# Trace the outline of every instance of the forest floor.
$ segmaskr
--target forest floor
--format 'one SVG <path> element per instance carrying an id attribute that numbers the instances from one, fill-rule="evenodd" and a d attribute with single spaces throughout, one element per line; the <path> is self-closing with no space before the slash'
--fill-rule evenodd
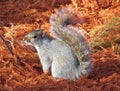
<path id="1" fill-rule="evenodd" d="M 95 53 L 93 48 L 93 53 L 91 54 L 94 65 L 93 71 L 89 77 L 83 76 L 78 80 L 74 81 L 66 80 L 60 79 L 62 80 L 56 81 L 54 79 L 51 75 L 43 73 L 39 58 L 36 51 L 33 47 L 24 45 L 22 42 L 22 37 L 23 39 L 24 35 L 36 28 L 38 24 L 40 25 L 42 29 L 44 29 L 48 31 L 50 26 L 49 23 L 49 19 L 51 14 L 54 13 L 54 9 L 56 9 L 62 7 L 71 7 L 75 5 L 75 3 L 74 3 L 69 0 L 63 0 L 65 1 L 59 0 L 0 0 L 0 33 L 7 42 L 14 54 L 13 56 L 8 50 L 3 41 L 0 38 L 0 91 L 120 91 L 120 55 L 115 53 L 110 49 L 112 48 L 103 48 L 103 50 L 100 50 L 96 52 Z M 110 6 L 103 7 L 103 6 L 97 8 L 97 6 L 86 6 L 81 5 L 77 10 L 81 11 L 84 15 L 83 20 L 84 18 L 84 21 L 81 26 L 84 29 L 89 33 L 95 25 L 96 26 L 102 24 L 109 15 L 118 13 L 120 10 L 120 3 L 117 3 L 117 4 Z M 76 0 L 71 0 L 74 1 Z"/>

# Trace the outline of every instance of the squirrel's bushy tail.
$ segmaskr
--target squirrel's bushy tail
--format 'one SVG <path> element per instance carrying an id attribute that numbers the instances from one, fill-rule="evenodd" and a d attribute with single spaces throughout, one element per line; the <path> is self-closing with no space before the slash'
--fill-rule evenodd
<path id="1" fill-rule="evenodd" d="M 63 9 L 61 9 L 57 11 L 56 12 L 54 15 L 52 15 L 50 19 L 51 29 L 52 34 L 56 36 L 64 41 L 69 44 L 72 49 L 77 57 L 79 61 L 80 65 L 80 68 L 83 72 L 82 71 L 83 74 L 88 72 L 84 72 L 85 71 L 83 70 L 87 71 L 85 70 L 90 71 L 86 69 L 89 69 L 89 66 L 91 66 L 91 62 L 90 59 L 91 61 L 90 54 L 90 48 L 89 44 L 86 39 L 84 34 L 80 30 L 78 27 L 72 27 L 68 25 L 73 25 L 77 22 L 75 22 L 76 20 L 76 16 L 69 10 L 65 8 Z"/>

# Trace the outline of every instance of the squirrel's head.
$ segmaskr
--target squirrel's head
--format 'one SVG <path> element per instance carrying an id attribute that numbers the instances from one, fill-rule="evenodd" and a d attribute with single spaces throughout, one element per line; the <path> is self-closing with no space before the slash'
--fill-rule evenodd
<path id="1" fill-rule="evenodd" d="M 39 29 L 35 29 L 37 30 L 34 30 L 26 35 L 24 36 L 23 41 L 29 45 L 33 45 L 33 46 L 37 44 L 39 44 L 40 40 L 44 38 L 45 34 L 45 31 Z"/>

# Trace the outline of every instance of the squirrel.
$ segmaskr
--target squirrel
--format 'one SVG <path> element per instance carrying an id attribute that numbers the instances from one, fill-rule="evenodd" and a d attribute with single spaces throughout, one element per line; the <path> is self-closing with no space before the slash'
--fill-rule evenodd
<path id="1" fill-rule="evenodd" d="M 51 27 L 50 28 L 50 32 L 51 32 L 53 36 L 52 36 L 44 31 L 45 30 L 39 29 L 33 30 L 33 31 L 24 36 L 23 40 L 28 44 L 34 46 L 36 49 L 40 59 L 40 61 L 42 65 L 43 72 L 51 72 L 52 76 L 55 78 L 59 78 L 66 79 L 75 80 L 79 79 L 82 75 L 87 75 L 88 77 L 91 72 L 92 68 L 92 65 L 93 67 L 90 55 L 91 52 L 89 43 L 88 43 L 86 38 L 83 32 L 77 27 L 73 28 L 69 26 L 73 24 L 74 25 L 77 18 L 76 17 L 69 9 L 63 8 L 58 10 L 57 10 L 55 14 L 51 15 L 50 20 Z"/>

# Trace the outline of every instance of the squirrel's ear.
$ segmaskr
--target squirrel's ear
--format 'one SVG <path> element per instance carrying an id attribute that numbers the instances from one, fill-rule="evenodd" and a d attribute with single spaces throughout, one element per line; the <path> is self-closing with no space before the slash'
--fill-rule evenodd
<path id="1" fill-rule="evenodd" d="M 46 33 L 44 30 L 41 30 L 39 24 L 35 30 L 38 30 L 40 34 L 40 37 L 44 37 Z"/>
<path id="2" fill-rule="evenodd" d="M 40 36 L 43 37 L 45 36 L 46 32 L 44 30 L 40 30 Z"/>
<path id="3" fill-rule="evenodd" d="M 40 30 L 40 27 L 39 24 L 35 30 Z"/>

